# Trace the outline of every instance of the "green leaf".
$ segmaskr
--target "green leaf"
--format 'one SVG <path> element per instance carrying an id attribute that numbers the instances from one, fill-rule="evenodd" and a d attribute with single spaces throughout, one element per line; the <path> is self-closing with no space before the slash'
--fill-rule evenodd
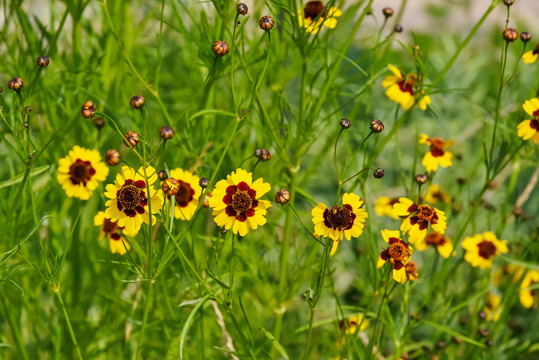
<path id="1" fill-rule="evenodd" d="M 24 176 L 24 172 L 10 179 L 2 182 L 0 182 L 0 189 L 11 186 L 17 184 L 21 182 Z M 45 165 L 31 170 L 29 176 L 33 177 L 42 173 L 46 171 L 50 166 L 51 165 Z"/>

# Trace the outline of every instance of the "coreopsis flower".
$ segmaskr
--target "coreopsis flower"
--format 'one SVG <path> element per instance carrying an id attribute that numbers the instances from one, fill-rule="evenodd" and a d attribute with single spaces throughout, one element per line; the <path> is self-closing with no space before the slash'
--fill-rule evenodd
<path id="1" fill-rule="evenodd" d="M 363 232 L 365 220 L 368 216 L 367 212 L 361 208 L 363 204 L 359 196 L 352 193 L 344 193 L 342 203 L 342 207 L 334 206 L 329 210 L 323 203 L 318 203 L 311 213 L 313 217 L 314 229 L 319 236 L 326 237 L 330 237 L 333 241 L 333 245 L 330 254 L 334 254 L 340 241 L 345 237 L 348 241 L 353 237 L 359 237 Z"/>
<path id="2" fill-rule="evenodd" d="M 428 172 L 435 171 L 438 169 L 438 166 L 444 167 L 444 168 L 452 165 L 451 160 L 453 156 L 450 152 L 444 150 L 444 148 L 450 147 L 455 142 L 452 140 L 443 140 L 437 137 L 431 139 L 425 134 L 420 134 L 419 144 L 426 144 L 431 148 L 425 155 L 423 159 L 422 164 Z"/>
<path id="3" fill-rule="evenodd" d="M 59 160 L 57 180 L 62 186 L 68 197 L 73 197 L 85 200 L 89 199 L 95 189 L 96 189 L 100 182 L 105 180 L 109 172 L 109 168 L 101 161 L 101 157 L 98 151 L 86 149 L 75 145 L 69 152 L 67 156 Z"/>
<path id="4" fill-rule="evenodd" d="M 526 308 L 534 308 L 538 306 L 539 290 L 537 289 L 529 289 L 533 286 L 539 284 L 539 272 L 535 270 L 530 270 L 525 275 L 520 287 L 519 298 L 522 305 Z"/>
<path id="5" fill-rule="evenodd" d="M 441 191 L 439 185 L 435 184 L 429 186 L 425 199 L 425 201 L 431 204 L 436 204 L 439 202 L 441 202 L 449 204 L 451 201 L 451 197 L 446 193 Z"/>
<path id="6" fill-rule="evenodd" d="M 369 322 L 362 313 L 357 315 L 353 316 L 339 322 L 339 328 L 347 334 L 355 334 L 359 325 L 360 332 L 364 330 L 369 326 Z"/>
<path id="7" fill-rule="evenodd" d="M 539 44 L 538 44 L 535 49 L 529 51 L 523 54 L 522 58 L 524 62 L 525 63 L 530 64 L 536 61 L 539 55 Z"/>
<path id="8" fill-rule="evenodd" d="M 413 249 L 405 242 L 400 237 L 400 232 L 385 229 L 381 231 L 383 239 L 390 245 L 386 249 L 382 251 L 377 262 L 377 268 L 380 268 L 387 262 L 391 263 L 393 267 L 393 279 L 398 282 L 403 283 L 407 280 L 405 265 L 409 262 Z"/>
<path id="9" fill-rule="evenodd" d="M 527 269 L 523 267 L 515 264 L 505 264 L 498 268 L 498 269 L 492 276 L 492 280 L 495 285 L 499 286 L 503 284 L 505 279 L 508 275 L 512 275 L 512 281 L 517 282 L 521 280 L 526 270 Z"/>
<path id="10" fill-rule="evenodd" d="M 500 317 L 502 308 L 501 307 L 501 300 L 500 296 L 493 294 L 488 294 L 486 298 L 486 307 L 482 310 L 485 312 L 486 316 L 486 320 L 493 321 L 498 321 L 499 317 Z"/>
<path id="11" fill-rule="evenodd" d="M 431 232 L 426 235 L 422 240 L 419 240 L 414 243 L 415 248 L 420 251 L 424 251 L 429 245 L 435 247 L 442 257 L 447 258 L 452 254 L 453 250 L 453 246 L 451 240 L 443 235 L 439 233 L 435 232 Z"/>
<path id="12" fill-rule="evenodd" d="M 522 121 L 518 126 L 518 136 L 526 140 L 531 139 L 535 144 L 539 143 L 539 98 L 535 98 L 530 100 L 526 100 L 523 105 L 523 109 L 530 115 L 535 118 L 530 120 L 530 119 Z"/>
<path id="13" fill-rule="evenodd" d="M 145 168 L 140 167 L 138 171 L 127 166 L 123 166 L 120 173 L 117 174 L 114 184 L 107 184 L 106 189 L 105 196 L 110 199 L 106 203 L 106 218 L 113 222 L 117 222 L 119 227 L 124 227 L 128 233 L 137 233 L 140 229 L 142 222 L 149 224 L 151 215 L 151 222 L 153 225 L 156 221 L 154 214 L 160 211 L 163 204 L 163 195 L 160 189 L 156 191 L 153 186 L 158 177 L 156 171 L 153 167 L 149 166 Z M 149 209 L 151 204 L 151 214 Z M 149 195 L 147 192 L 149 186 Z"/>
<path id="14" fill-rule="evenodd" d="M 401 226 L 401 230 L 404 234 L 408 234 L 410 243 L 412 244 L 423 241 L 427 233 L 427 230 L 430 224 L 433 230 L 441 234 L 445 234 L 446 224 L 446 218 L 444 212 L 425 204 L 416 204 L 410 199 L 402 197 L 399 202 L 393 205 L 393 208 L 396 214 L 401 217 L 406 217 Z"/>
<path id="15" fill-rule="evenodd" d="M 177 194 L 175 194 L 175 206 L 174 217 L 181 220 L 190 220 L 194 214 L 198 206 L 200 197 L 202 192 L 202 189 L 199 184 L 200 180 L 198 176 L 180 168 L 177 168 L 170 171 L 171 177 L 177 180 L 179 184 Z M 166 197 L 170 200 L 170 195 Z"/>
<path id="16" fill-rule="evenodd" d="M 417 280 L 419 276 L 417 270 L 418 269 L 417 265 L 415 261 L 409 261 L 405 266 L 406 278 L 411 281 L 413 281 Z"/>
<path id="17" fill-rule="evenodd" d="M 121 230 L 124 235 L 129 236 L 135 236 L 137 233 L 129 233 L 125 231 L 125 227 L 119 227 L 117 221 L 112 221 L 106 218 L 106 215 L 104 211 L 99 211 L 94 217 L 94 225 L 100 227 L 100 231 L 99 235 L 98 240 L 101 240 L 105 238 L 109 238 L 109 246 L 112 253 L 117 253 L 123 256 L 130 248 L 130 246 L 126 239 L 122 237 L 118 230 Z"/>
<path id="18" fill-rule="evenodd" d="M 491 268 L 492 264 L 492 259 L 496 256 L 502 253 L 508 253 L 507 240 L 499 240 L 494 233 L 490 231 L 475 235 L 472 237 L 466 237 L 462 243 L 463 248 L 466 250 L 465 259 L 468 262 L 474 267 L 485 268 Z"/>
<path id="19" fill-rule="evenodd" d="M 249 230 L 253 230 L 266 223 L 265 217 L 267 210 L 271 205 L 270 201 L 259 199 L 271 189 L 270 183 L 264 183 L 262 177 L 252 182 L 252 173 L 246 171 L 238 167 L 236 171 L 227 176 L 227 180 L 220 180 L 216 185 L 209 200 L 209 205 L 213 210 L 214 220 L 218 226 L 223 227 L 227 230 L 232 229 L 234 233 L 244 237 Z"/>
<path id="20" fill-rule="evenodd" d="M 305 31 L 309 33 L 316 34 L 325 27 L 333 29 L 337 26 L 337 18 L 341 16 L 342 12 L 336 7 L 330 7 L 328 10 L 322 1 L 307 1 L 304 10 L 298 9 L 298 18 L 299 26 L 305 28 Z"/>
<path id="21" fill-rule="evenodd" d="M 399 216 L 395 214 L 395 212 L 393 208 L 393 205 L 399 201 L 399 198 L 391 198 L 383 196 L 377 199 L 374 206 L 374 209 L 377 215 L 382 216 L 388 216 L 394 219 L 399 219 Z"/>
<path id="22" fill-rule="evenodd" d="M 416 74 L 403 75 L 399 69 L 392 65 L 388 65 L 389 70 L 394 74 L 386 76 L 382 83 L 383 87 L 387 88 L 386 93 L 389 99 L 400 104 L 405 111 L 409 109 L 417 102 L 421 110 L 426 110 L 427 106 L 431 104 L 431 98 L 421 90 L 420 89 L 419 94 L 417 89 L 418 85 L 418 78 Z"/>

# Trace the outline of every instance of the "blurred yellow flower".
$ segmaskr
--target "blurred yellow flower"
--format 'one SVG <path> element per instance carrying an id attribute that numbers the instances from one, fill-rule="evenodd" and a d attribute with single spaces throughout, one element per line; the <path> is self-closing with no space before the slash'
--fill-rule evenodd
<path id="1" fill-rule="evenodd" d="M 484 268 L 490 268 L 492 265 L 492 258 L 502 253 L 508 253 L 509 251 L 507 247 L 507 240 L 499 240 L 494 233 L 489 231 L 482 234 L 478 234 L 472 237 L 466 237 L 462 243 L 463 248 L 466 249 L 465 260 L 475 267 Z"/>
<path id="2" fill-rule="evenodd" d="M 377 199 L 374 206 L 374 209 L 377 215 L 382 216 L 388 216 L 394 219 L 399 219 L 399 217 L 395 212 L 393 208 L 393 205 L 398 202 L 399 198 L 391 198 L 383 196 Z"/>
<path id="3" fill-rule="evenodd" d="M 407 279 L 411 281 L 413 281 L 417 280 L 419 276 L 417 270 L 418 269 L 417 265 L 415 261 L 409 261 L 405 266 L 405 270 Z"/>
<path id="4" fill-rule="evenodd" d="M 304 27 L 306 32 L 316 34 L 325 27 L 333 30 L 337 24 L 337 17 L 341 17 L 342 13 L 337 7 L 326 8 L 322 1 L 308 1 L 305 5 L 304 11 L 298 8 L 298 21 L 300 27 Z"/>
<path id="5" fill-rule="evenodd" d="M 501 307 L 501 300 L 500 296 L 493 294 L 488 294 L 486 300 L 486 306 L 484 310 L 484 311 L 486 315 L 486 319 L 490 321 L 498 321 L 499 317 L 500 317 L 502 308 Z"/>
<path id="6" fill-rule="evenodd" d="M 525 63 L 530 64 L 536 61 L 539 55 L 539 44 L 538 44 L 535 49 L 529 51 L 523 54 L 522 58 Z"/>
<path id="7" fill-rule="evenodd" d="M 535 98 L 530 100 L 526 100 L 523 105 L 523 109 L 530 115 L 535 118 L 522 121 L 518 126 L 518 131 L 517 135 L 525 140 L 531 139 L 535 144 L 539 143 L 539 98 Z"/>
<path id="8" fill-rule="evenodd" d="M 426 235 L 423 240 L 419 240 L 414 243 L 415 248 L 420 251 L 424 251 L 429 245 L 435 247 L 442 257 L 447 258 L 452 254 L 453 250 L 453 246 L 451 240 L 443 235 L 439 233 L 435 232 L 431 232 Z"/>
<path id="9" fill-rule="evenodd" d="M 452 161 L 451 160 L 453 156 L 450 152 L 444 150 L 444 148 L 450 147 L 455 142 L 452 140 L 443 140 L 437 137 L 431 139 L 425 134 L 420 134 L 419 144 L 426 144 L 431 148 L 425 155 L 423 159 L 422 164 L 428 172 L 435 171 L 438 169 L 438 166 L 444 167 L 448 167 L 452 165 Z"/>
<path id="10" fill-rule="evenodd" d="M 423 95 L 423 91 L 419 94 L 415 93 L 418 82 L 417 75 L 413 74 L 403 75 L 399 69 L 392 65 L 388 65 L 389 70 L 394 74 L 392 75 L 386 76 L 382 83 L 382 87 L 387 88 L 386 94 L 390 100 L 394 101 L 401 105 L 405 111 L 411 108 L 415 104 L 417 96 L 419 99 L 418 103 L 421 110 L 426 110 L 428 105 L 432 102 L 428 95 Z"/>
<path id="11" fill-rule="evenodd" d="M 530 289 L 530 287 L 539 285 L 539 272 L 535 270 L 529 270 L 526 274 L 520 286 L 519 298 L 522 305 L 526 308 L 534 308 L 538 306 L 539 288 Z"/>
<path id="12" fill-rule="evenodd" d="M 441 191 L 439 185 L 435 184 L 429 186 L 425 200 L 428 203 L 432 204 L 436 204 L 439 202 L 447 203 L 447 204 L 451 203 L 451 197 L 446 193 Z"/>

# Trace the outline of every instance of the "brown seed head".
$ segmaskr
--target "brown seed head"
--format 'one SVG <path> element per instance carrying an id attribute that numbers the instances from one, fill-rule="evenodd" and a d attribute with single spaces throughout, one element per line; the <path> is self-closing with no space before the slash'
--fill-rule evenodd
<path id="1" fill-rule="evenodd" d="M 248 7 L 247 5 L 243 3 L 239 3 L 237 6 L 237 13 L 242 15 L 246 15 L 248 12 Z"/>
<path id="2" fill-rule="evenodd" d="M 132 97 L 130 101 L 130 106 L 134 109 L 138 110 L 145 106 L 145 100 L 143 96 L 139 95 L 136 95 Z"/>
<path id="3" fill-rule="evenodd" d="M 271 30 L 274 26 L 274 20 L 272 17 L 268 16 L 263 16 L 259 21 L 259 25 L 261 29 L 267 31 Z"/>
<path id="4" fill-rule="evenodd" d="M 383 178 L 384 174 L 384 170 L 380 168 L 377 168 L 374 172 L 373 174 L 374 178 L 378 179 Z"/>
<path id="5" fill-rule="evenodd" d="M 14 77 L 12 80 L 8 81 L 8 88 L 13 91 L 19 92 L 21 88 L 22 88 L 24 84 L 22 79 L 18 77 Z"/>
<path id="6" fill-rule="evenodd" d="M 291 196 L 289 191 L 285 189 L 281 189 L 276 193 L 275 197 L 275 201 L 280 204 L 283 205 L 287 204 L 289 201 Z"/>
<path id="7" fill-rule="evenodd" d="M 90 99 L 83 104 L 81 109 L 81 113 L 83 117 L 88 119 L 91 118 L 95 116 L 95 112 L 96 110 L 94 104 Z"/>
<path id="8" fill-rule="evenodd" d="M 422 185 L 426 183 L 428 179 L 428 177 L 424 174 L 417 174 L 415 177 L 415 181 L 420 185 Z"/>
<path id="9" fill-rule="evenodd" d="M 120 162 L 120 154 L 117 150 L 113 149 L 111 149 L 107 151 L 105 155 L 105 162 L 110 166 L 115 166 L 119 164 Z"/>
<path id="10" fill-rule="evenodd" d="M 340 121 L 340 125 L 342 128 L 343 129 L 349 129 L 351 126 L 351 122 L 350 120 L 346 118 L 342 118 Z"/>
<path id="11" fill-rule="evenodd" d="M 508 28 L 503 31 L 503 38 L 504 38 L 506 42 L 512 42 L 516 40 L 517 39 L 519 35 L 517 30 L 513 28 Z"/>
<path id="12" fill-rule="evenodd" d="M 140 141 L 139 136 L 135 131 L 130 131 L 126 133 L 124 137 L 125 137 L 124 144 L 129 147 L 133 147 L 132 148 L 136 147 L 139 142 Z"/>
<path id="13" fill-rule="evenodd" d="M 44 56 L 39 56 L 36 61 L 39 67 L 47 67 L 49 65 L 50 61 L 50 59 L 48 57 Z"/>
<path id="14" fill-rule="evenodd" d="M 531 39 L 531 34 L 528 32 L 523 32 L 520 34 L 520 38 L 522 42 L 526 43 L 530 41 Z"/>
<path id="15" fill-rule="evenodd" d="M 158 179 L 159 177 L 160 181 L 162 181 L 166 180 L 168 177 L 167 171 L 165 170 L 160 170 L 158 174 Z"/>
<path id="16" fill-rule="evenodd" d="M 168 196 L 172 196 L 177 194 L 179 190 L 181 185 L 179 181 L 176 179 L 172 178 L 168 178 L 161 183 L 161 187 L 164 193 Z"/>
<path id="17" fill-rule="evenodd" d="M 229 50 L 229 47 L 227 43 L 223 41 L 217 40 L 219 41 L 215 41 L 212 46 L 212 50 L 215 56 L 218 57 L 222 57 L 228 54 Z"/>
<path id="18" fill-rule="evenodd" d="M 375 120 L 372 120 L 369 127 L 372 132 L 375 133 L 381 133 L 384 129 L 384 125 L 382 121 L 377 119 L 373 119 Z"/>
<path id="19" fill-rule="evenodd" d="M 106 122 L 104 118 L 100 117 L 94 117 L 93 119 L 93 123 L 95 127 L 99 130 L 100 129 L 104 126 Z"/>
<path id="20" fill-rule="evenodd" d="M 165 140 L 168 140 L 172 138 L 173 137 L 175 133 L 172 127 L 168 126 L 163 126 L 162 128 L 161 126 L 159 133 L 161 138 Z"/>
<path id="21" fill-rule="evenodd" d="M 385 17 L 388 18 L 392 16 L 393 16 L 394 12 L 394 10 L 390 7 L 384 7 L 386 8 L 382 8 L 384 9 L 382 10 Z"/>

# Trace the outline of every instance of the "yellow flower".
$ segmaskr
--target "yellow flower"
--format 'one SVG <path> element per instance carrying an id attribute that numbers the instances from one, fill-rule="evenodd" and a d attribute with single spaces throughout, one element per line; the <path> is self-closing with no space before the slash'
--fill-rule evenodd
<path id="1" fill-rule="evenodd" d="M 106 203 L 106 218 L 113 222 L 117 221 L 119 227 L 125 227 L 125 231 L 129 233 L 137 233 L 140 229 L 142 222 L 149 224 L 150 222 L 149 205 L 151 205 L 151 219 L 153 225 L 156 221 L 154 214 L 160 211 L 163 204 L 163 195 L 160 189 L 157 191 L 152 187 L 158 176 L 154 168 L 150 166 L 145 169 L 142 167 L 137 171 L 127 166 L 123 166 L 120 173 L 117 174 L 114 184 L 107 184 L 106 189 L 105 196 L 110 199 Z M 148 197 L 147 190 L 147 184 L 150 192 Z M 149 183 L 146 183 L 145 176 L 147 177 Z"/>
<path id="2" fill-rule="evenodd" d="M 526 270 L 524 267 L 518 265 L 512 264 L 503 264 L 492 276 L 493 283 L 497 286 L 502 285 L 507 275 L 513 275 L 512 282 L 518 282 L 523 276 Z"/>
<path id="3" fill-rule="evenodd" d="M 492 258 L 502 253 L 508 253 L 507 240 L 499 240 L 494 233 L 489 231 L 482 234 L 478 234 L 472 237 L 466 237 L 462 243 L 463 248 L 466 249 L 465 260 L 475 267 L 484 268 L 490 268 L 492 265 Z"/>
<path id="4" fill-rule="evenodd" d="M 333 206 L 330 210 L 322 203 L 318 203 L 311 213 L 313 217 L 314 229 L 319 236 L 330 237 L 333 241 L 333 245 L 330 254 L 334 254 L 340 241 L 345 237 L 348 241 L 353 237 L 359 237 L 363 232 L 365 220 L 368 216 L 367 212 L 361 208 L 363 204 L 359 196 L 352 193 L 345 193 L 343 196 L 343 207 Z"/>
<path id="5" fill-rule="evenodd" d="M 425 204 L 420 205 L 416 204 L 411 200 L 406 198 L 400 198 L 398 203 L 393 206 L 396 214 L 401 217 L 406 217 L 401 226 L 401 230 L 404 234 L 408 234 L 410 243 L 413 244 L 423 241 L 427 233 L 428 225 L 430 224 L 433 230 L 441 234 L 445 234 L 446 224 L 446 218 L 444 212 Z"/>
<path id="6" fill-rule="evenodd" d="M 401 239 L 400 238 L 400 231 L 393 231 L 385 229 L 381 231 L 383 239 L 389 244 L 389 247 L 382 251 L 377 262 L 377 268 L 381 268 L 388 260 L 393 266 L 393 279 L 398 282 L 403 283 L 407 280 L 407 276 L 405 266 L 409 261 L 413 250 L 410 246 Z"/>
<path id="7" fill-rule="evenodd" d="M 178 192 L 175 196 L 175 206 L 174 217 L 183 220 L 190 220 L 194 214 L 198 206 L 200 197 L 202 192 L 202 189 L 199 184 L 200 177 L 180 168 L 177 168 L 170 171 L 170 175 L 180 183 Z M 166 196 L 170 199 L 170 197 Z"/>
<path id="8" fill-rule="evenodd" d="M 531 138 L 534 143 L 539 143 L 539 98 L 535 98 L 527 101 L 523 105 L 523 109 L 530 115 L 535 118 L 530 120 L 530 119 L 522 121 L 518 126 L 518 136 L 526 140 Z"/>
<path id="9" fill-rule="evenodd" d="M 447 237 L 446 237 L 439 233 L 435 232 L 428 233 L 422 240 L 416 241 L 414 245 L 417 250 L 422 251 L 426 250 L 427 246 L 430 245 L 435 247 L 442 257 L 447 258 L 452 254 L 453 250 L 453 246 L 451 240 Z"/>
<path id="10" fill-rule="evenodd" d="M 409 261 L 405 266 L 405 270 L 407 279 L 413 281 L 417 280 L 419 276 L 418 277 L 417 269 L 418 269 L 417 265 L 415 261 Z"/>
<path id="11" fill-rule="evenodd" d="M 388 216 L 394 219 L 399 219 L 399 216 L 395 214 L 395 212 L 393 208 L 393 205 L 398 202 L 399 198 L 394 198 L 390 199 L 389 197 L 382 196 L 377 199 L 374 206 L 374 209 L 377 215 L 382 216 Z"/>
<path id="12" fill-rule="evenodd" d="M 124 227 L 119 227 L 117 221 L 113 222 L 106 218 L 105 212 L 99 211 L 94 217 L 94 225 L 100 227 L 100 231 L 99 235 L 98 240 L 101 240 L 105 238 L 109 238 L 109 246 L 112 253 L 117 253 L 123 255 L 130 249 L 130 245 L 118 232 L 120 229 L 124 235 L 131 236 L 135 236 L 137 233 L 126 233 Z"/>
<path id="13" fill-rule="evenodd" d="M 536 61 L 539 55 L 539 43 L 534 50 L 531 50 L 523 54 L 522 58 L 525 63 L 530 64 Z"/>
<path id="14" fill-rule="evenodd" d="M 431 204 L 436 204 L 440 201 L 449 204 L 451 201 L 451 197 L 446 193 L 441 191 L 440 186 L 436 184 L 432 184 L 434 185 L 429 186 L 426 197 L 425 196 L 425 201 Z"/>
<path id="15" fill-rule="evenodd" d="M 357 330 L 358 325 L 359 326 L 359 330 L 362 331 L 366 329 L 369 325 L 369 321 L 365 318 L 363 314 L 360 314 L 353 316 L 339 322 L 339 326 L 341 330 L 344 330 L 346 334 L 355 334 Z"/>
<path id="16" fill-rule="evenodd" d="M 486 306 L 484 310 L 484 311 L 486 315 L 486 319 L 490 321 L 498 321 L 499 318 L 501 314 L 502 308 L 500 307 L 501 301 L 501 300 L 500 296 L 493 294 L 488 294 L 486 300 Z"/>
<path id="17" fill-rule="evenodd" d="M 529 270 L 526 274 L 522 282 L 520 287 L 519 298 L 522 305 L 526 308 L 533 308 L 537 307 L 538 303 L 539 291 L 538 289 L 528 289 L 535 285 L 536 287 L 539 283 L 539 272 L 535 270 Z"/>
<path id="18" fill-rule="evenodd" d="M 443 140 L 438 137 L 431 139 L 425 134 L 420 134 L 419 144 L 426 144 L 430 147 L 430 151 L 427 152 L 424 157 L 422 163 L 428 172 L 435 171 L 438 169 L 438 166 L 444 167 L 444 168 L 452 165 L 451 160 L 453 156 L 450 152 L 444 150 L 444 148 L 450 147 L 455 142 L 452 140 Z"/>
<path id="19" fill-rule="evenodd" d="M 78 146 L 74 146 L 69 152 L 67 156 L 59 160 L 57 180 L 62 186 L 68 197 L 75 197 L 84 200 L 89 199 L 95 189 L 96 189 L 100 182 L 105 180 L 109 172 L 109 168 L 102 162 L 98 151 L 82 148 Z"/>
<path id="20" fill-rule="evenodd" d="M 400 104 L 405 111 L 409 109 L 419 100 L 418 103 L 421 110 L 426 110 L 427 106 L 431 104 L 431 100 L 428 95 L 424 95 L 422 90 L 418 95 L 415 91 L 418 84 L 417 74 L 413 74 L 403 75 L 400 70 L 392 65 L 388 65 L 389 70 L 395 75 L 386 76 L 382 83 L 383 87 L 387 88 L 386 93 L 389 99 Z"/>
<path id="21" fill-rule="evenodd" d="M 272 204 L 268 201 L 259 199 L 271 189 L 270 183 L 264 183 L 262 177 L 252 182 L 252 173 L 246 171 L 240 168 L 228 176 L 226 180 L 221 180 L 217 183 L 208 204 L 213 210 L 214 220 L 218 226 L 224 227 L 228 230 L 232 228 L 233 232 L 241 236 L 245 236 L 249 230 L 253 230 L 266 223 L 265 217 L 267 210 Z"/>
<path id="22" fill-rule="evenodd" d="M 330 29 L 334 29 L 337 24 L 337 17 L 341 17 L 342 11 L 335 7 L 331 7 L 327 10 L 322 1 L 308 1 L 305 5 L 304 11 L 298 8 L 298 18 L 299 26 L 305 28 L 307 32 L 315 34 L 322 30 L 324 26 Z"/>

